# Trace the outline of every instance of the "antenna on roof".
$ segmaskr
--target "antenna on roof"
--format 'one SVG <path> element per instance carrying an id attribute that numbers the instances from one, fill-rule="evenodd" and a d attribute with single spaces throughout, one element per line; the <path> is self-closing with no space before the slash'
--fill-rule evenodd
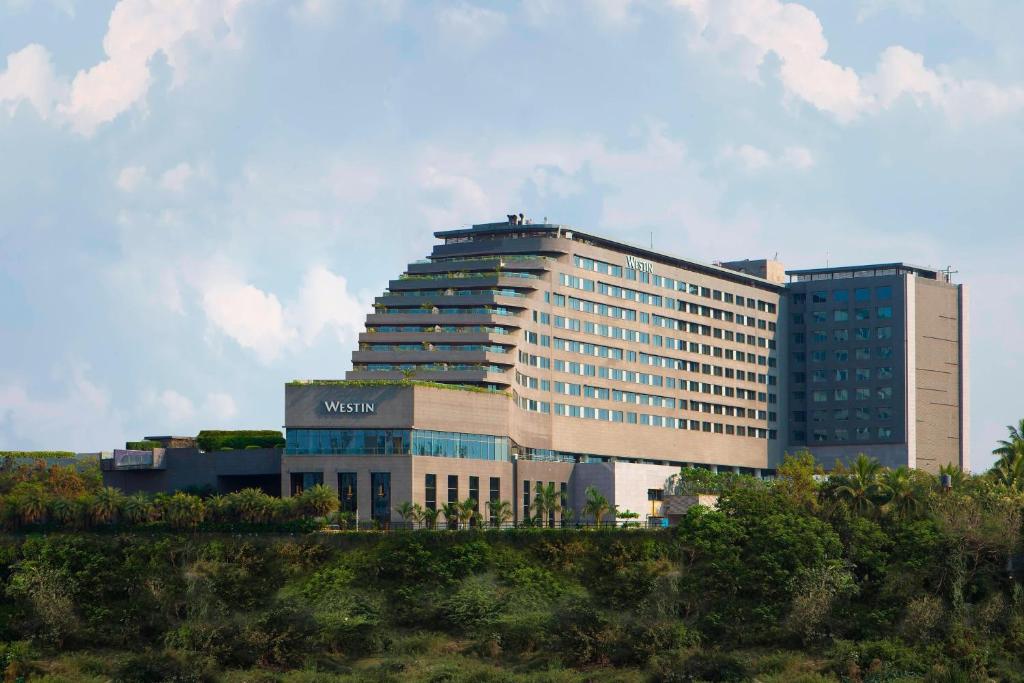
<path id="1" fill-rule="evenodd" d="M 653 252 L 653 231 L 651 231 L 650 234 L 650 248 Z"/>
<path id="2" fill-rule="evenodd" d="M 778 259 L 779 252 L 777 251 L 776 251 L 773 257 L 773 260 L 777 261 Z"/>
<path id="3" fill-rule="evenodd" d="M 937 272 L 943 273 L 945 276 L 945 282 L 951 282 L 951 275 L 959 272 L 958 270 L 954 270 L 952 266 L 948 265 L 945 269 L 941 269 Z"/>

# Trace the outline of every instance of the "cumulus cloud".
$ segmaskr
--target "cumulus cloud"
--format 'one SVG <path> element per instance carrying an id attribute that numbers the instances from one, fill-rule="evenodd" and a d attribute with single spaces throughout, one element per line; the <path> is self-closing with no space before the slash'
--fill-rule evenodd
<path id="1" fill-rule="evenodd" d="M 162 417 L 172 423 L 177 424 L 192 419 L 195 414 L 195 406 L 191 400 L 177 391 L 170 389 L 166 389 L 152 396 L 150 402 L 160 412 Z"/>
<path id="2" fill-rule="evenodd" d="M 140 188 L 147 180 L 147 171 L 145 166 L 137 165 L 123 167 L 118 175 L 115 183 L 118 189 L 124 192 L 133 192 Z"/>
<path id="3" fill-rule="evenodd" d="M 770 168 L 787 168 L 800 170 L 812 167 L 815 163 L 813 155 L 807 148 L 800 146 L 793 146 L 787 147 L 778 154 L 774 155 L 767 151 L 756 146 L 748 144 L 730 145 L 723 148 L 718 157 L 722 161 L 738 165 L 748 171 L 757 171 Z"/>
<path id="4" fill-rule="evenodd" d="M 437 23 L 442 38 L 447 44 L 477 47 L 492 39 L 503 30 L 507 22 L 506 15 L 501 12 L 460 2 L 440 9 L 437 13 Z"/>
<path id="5" fill-rule="evenodd" d="M 189 74 L 188 66 L 195 49 L 209 50 L 217 46 L 238 44 L 238 38 L 233 29 L 237 13 L 246 0 L 185 0 L 169 3 L 158 0 L 120 0 L 112 11 L 102 45 L 106 58 L 89 68 L 79 71 L 69 85 L 55 74 L 47 50 L 40 45 L 32 44 L 8 56 L 8 68 L 0 77 L 0 100 L 10 111 L 22 101 L 29 101 L 43 119 L 54 115 L 84 137 L 92 135 L 100 125 L 110 122 L 131 108 L 143 105 L 152 81 L 150 63 L 155 56 L 162 55 L 171 69 L 175 86 L 185 81 Z"/>
<path id="6" fill-rule="evenodd" d="M 35 396 L 20 383 L 0 384 L 0 437 L 11 448 L 99 451 L 110 448 L 110 444 L 122 438 L 124 432 L 120 415 L 114 408 L 108 391 L 88 377 L 89 368 L 83 365 L 75 365 L 67 374 L 61 393 L 51 396 Z M 58 433 L 65 442 L 57 443 L 45 440 Z"/>
<path id="7" fill-rule="evenodd" d="M 778 76 L 788 95 L 830 114 L 843 124 L 885 110 L 904 99 L 941 110 L 954 122 L 999 116 L 1024 109 L 1024 88 L 1017 85 L 1004 86 L 988 81 L 958 78 L 949 67 L 927 68 L 922 55 L 900 46 L 892 46 L 881 52 L 874 73 L 862 74 L 827 58 L 828 45 L 821 22 L 813 11 L 798 3 L 779 0 L 673 0 L 673 4 L 688 11 L 695 20 L 697 31 L 692 41 L 693 48 L 737 55 L 742 69 L 750 79 L 757 80 L 770 54 L 778 61 Z"/>
<path id="8" fill-rule="evenodd" d="M 47 119 L 52 116 L 57 105 L 66 95 L 68 88 L 66 81 L 59 78 L 55 74 L 49 51 L 39 44 L 30 44 L 19 51 L 9 54 L 6 61 L 6 69 L 0 73 L 0 102 L 11 116 L 23 101 L 31 105 L 42 119 Z"/>
<path id="9" fill-rule="evenodd" d="M 307 270 L 298 297 L 286 305 L 274 294 L 238 279 L 222 278 L 203 287 L 201 294 L 202 307 L 207 319 L 222 333 L 242 346 L 254 352 L 262 363 L 274 362 L 285 353 L 312 346 L 325 331 L 331 332 L 339 342 L 350 343 L 363 326 L 368 306 L 349 292 L 347 280 L 322 266 L 315 266 Z"/>
<path id="10" fill-rule="evenodd" d="M 238 408 L 235 401 L 231 395 L 221 392 L 213 392 L 208 394 L 203 404 L 202 410 L 204 417 L 212 418 L 218 420 L 224 421 L 232 419 L 238 415 Z"/>
<path id="11" fill-rule="evenodd" d="M 194 174 L 191 165 L 185 162 L 182 162 L 162 173 L 160 180 L 160 187 L 166 190 L 179 193 L 183 191 Z"/>

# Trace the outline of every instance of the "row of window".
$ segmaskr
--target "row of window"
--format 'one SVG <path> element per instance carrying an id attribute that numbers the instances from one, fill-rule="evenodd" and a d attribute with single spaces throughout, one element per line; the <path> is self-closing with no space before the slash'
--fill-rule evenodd
<path id="1" fill-rule="evenodd" d="M 495 365 L 458 363 L 431 363 L 353 363 L 353 371 L 386 372 L 445 372 L 468 371 L 482 371 L 490 373 L 504 373 L 506 369 Z"/>
<path id="2" fill-rule="evenodd" d="M 853 301 L 858 302 L 870 302 L 872 298 L 871 287 L 853 288 Z M 874 288 L 874 298 L 878 301 L 892 300 L 893 291 L 891 286 L 880 286 Z M 836 289 L 831 291 L 831 300 L 835 303 L 849 303 L 851 295 L 849 289 Z M 824 304 L 829 302 L 829 292 L 825 290 L 811 291 L 811 304 Z M 807 294 L 802 292 L 793 293 L 793 300 L 795 304 L 805 304 L 807 300 Z"/>
<path id="3" fill-rule="evenodd" d="M 816 369 L 811 372 L 811 381 L 815 383 L 824 382 L 831 380 L 838 382 L 848 381 L 850 377 L 850 371 L 846 368 L 835 368 L 830 371 L 825 369 Z M 871 381 L 874 369 L 874 378 L 878 380 L 889 380 L 893 378 L 893 368 L 889 366 L 874 368 L 854 368 L 854 376 L 856 381 Z M 793 372 L 793 381 L 798 384 L 806 382 L 807 377 L 805 372 Z"/>
<path id="4" fill-rule="evenodd" d="M 506 335 L 512 333 L 509 328 L 497 326 L 466 325 L 380 325 L 368 327 L 367 332 L 374 333 L 434 333 L 457 334 L 485 334 Z"/>
<path id="5" fill-rule="evenodd" d="M 832 322 L 848 322 L 851 318 L 850 309 L 834 309 L 831 316 Z M 873 312 L 868 308 L 853 308 L 853 319 L 857 321 L 870 320 Z M 811 311 L 809 318 L 812 323 L 826 323 L 829 319 L 828 311 L 821 310 L 819 311 Z M 893 306 L 880 306 L 875 309 L 875 316 L 879 319 L 891 319 L 893 315 Z M 793 324 L 804 324 L 808 317 L 803 313 L 793 313 Z"/>
<path id="6" fill-rule="evenodd" d="M 680 280 L 638 271 L 597 260 L 574 255 L 574 265 L 582 269 L 648 283 L 674 291 L 685 292 L 695 296 L 700 296 L 736 305 L 742 307 L 755 308 L 763 312 L 776 313 L 776 304 L 701 286 L 692 283 L 688 284 Z"/>
<path id="7" fill-rule="evenodd" d="M 853 396 L 855 401 L 870 400 L 873 394 L 878 400 L 890 400 L 893 395 L 893 388 L 889 386 L 882 386 L 874 389 L 865 387 L 853 389 Z M 821 403 L 831 401 L 846 401 L 850 399 L 851 391 L 846 388 L 836 388 L 831 391 L 827 390 L 815 390 L 811 392 L 811 401 L 817 403 Z M 806 393 L 802 391 L 793 391 L 793 400 L 800 401 L 806 400 Z"/>
<path id="8" fill-rule="evenodd" d="M 515 316 L 514 312 L 502 306 L 433 307 L 415 307 L 375 306 L 374 313 L 385 315 L 484 315 Z"/>
<path id="9" fill-rule="evenodd" d="M 554 415 L 602 421 L 684 430 L 698 431 L 766 439 L 776 439 L 776 430 L 750 426 L 717 423 L 658 415 L 620 411 L 588 406 L 554 403 Z"/>
<path id="10" fill-rule="evenodd" d="M 361 343 L 359 349 L 364 351 L 387 352 L 471 352 L 480 351 L 494 353 L 509 353 L 513 347 L 493 344 L 455 344 L 423 342 L 419 343 Z"/>
<path id="11" fill-rule="evenodd" d="M 889 420 L 893 418 L 893 410 L 891 406 L 879 406 L 877 407 L 857 407 L 852 414 L 856 420 Z M 815 410 L 810 413 L 810 422 L 824 422 L 830 419 L 837 421 L 848 421 L 851 416 L 851 411 L 845 407 L 831 410 Z M 807 411 L 797 410 L 792 413 L 794 422 L 808 422 L 808 415 Z"/>
<path id="12" fill-rule="evenodd" d="M 524 297 L 524 294 L 511 289 L 474 288 L 449 288 L 447 289 L 421 289 L 399 290 L 395 291 L 385 290 L 381 296 L 386 297 L 422 297 L 437 298 L 451 296 L 489 296 Z"/>
<path id="13" fill-rule="evenodd" d="M 854 350 L 854 360 L 870 360 L 874 357 L 883 360 L 891 359 L 893 355 L 893 346 L 880 346 L 873 349 L 869 347 L 859 347 Z M 812 350 L 809 355 L 812 363 L 821 363 L 828 362 L 829 352 L 825 350 Z M 836 363 L 847 363 L 850 359 L 850 351 L 846 349 L 835 349 L 832 354 Z M 805 351 L 794 351 L 792 355 L 793 361 L 799 363 L 806 363 L 808 356 Z"/>
<path id="14" fill-rule="evenodd" d="M 853 329 L 854 341 L 866 341 L 872 339 L 872 327 L 858 327 Z M 850 340 L 850 329 L 844 328 L 832 329 L 831 339 L 836 342 L 846 342 Z M 893 335 L 893 328 L 889 326 L 874 327 L 874 337 L 879 340 L 891 339 Z M 828 343 L 830 335 L 828 330 L 821 329 L 812 331 L 810 336 L 813 343 Z M 793 343 L 799 345 L 806 344 L 806 336 L 804 332 L 793 333 Z"/>
<path id="15" fill-rule="evenodd" d="M 353 429 L 311 429 L 289 428 L 286 434 L 286 454 L 373 455 L 417 455 L 451 457 L 485 460 L 509 460 L 509 437 L 423 430 Z"/>
<path id="16" fill-rule="evenodd" d="M 842 442 L 850 441 L 851 435 L 851 430 L 844 428 L 836 428 L 831 430 L 821 429 L 811 430 L 812 442 L 825 442 L 829 441 Z M 869 427 L 856 427 L 853 431 L 854 439 L 859 440 L 867 440 L 872 438 L 874 433 L 878 439 L 891 439 L 894 433 L 892 427 L 880 426 L 873 430 Z M 806 442 L 807 434 L 805 430 L 794 430 L 793 439 L 796 443 Z"/>

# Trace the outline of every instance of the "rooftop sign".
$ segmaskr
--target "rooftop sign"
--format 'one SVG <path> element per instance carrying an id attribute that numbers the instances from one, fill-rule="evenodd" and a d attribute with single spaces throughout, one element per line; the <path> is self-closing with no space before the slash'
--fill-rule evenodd
<path id="1" fill-rule="evenodd" d="M 641 259 L 631 255 L 626 255 L 626 267 L 640 272 L 653 273 L 654 271 L 653 263 L 647 260 Z"/>
<path id="2" fill-rule="evenodd" d="M 330 401 L 323 401 L 327 413 L 353 413 L 370 414 L 375 413 L 375 403 L 369 402 L 352 402 Z"/>

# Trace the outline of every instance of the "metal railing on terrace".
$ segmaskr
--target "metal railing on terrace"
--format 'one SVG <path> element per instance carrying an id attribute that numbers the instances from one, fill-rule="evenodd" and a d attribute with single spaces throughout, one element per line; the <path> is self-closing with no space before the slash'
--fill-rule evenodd
<path id="1" fill-rule="evenodd" d="M 404 273 L 399 276 L 399 280 L 433 280 L 456 279 L 479 279 L 495 277 L 505 277 L 527 279 L 540 279 L 540 276 L 532 273 L 507 271 L 458 271 L 445 273 L 429 274 Z"/>
<path id="2" fill-rule="evenodd" d="M 600 523 L 575 521 L 571 520 L 556 521 L 552 524 L 533 521 L 496 523 L 485 520 L 475 523 L 459 522 L 452 525 L 441 516 L 433 525 L 423 522 L 389 521 L 377 520 L 353 522 L 340 522 L 327 525 L 322 531 L 330 533 L 362 531 L 435 533 L 452 532 L 496 532 L 514 530 L 534 530 L 599 531 L 656 529 L 668 526 L 666 518 L 651 518 L 647 520 L 618 520 Z"/>

